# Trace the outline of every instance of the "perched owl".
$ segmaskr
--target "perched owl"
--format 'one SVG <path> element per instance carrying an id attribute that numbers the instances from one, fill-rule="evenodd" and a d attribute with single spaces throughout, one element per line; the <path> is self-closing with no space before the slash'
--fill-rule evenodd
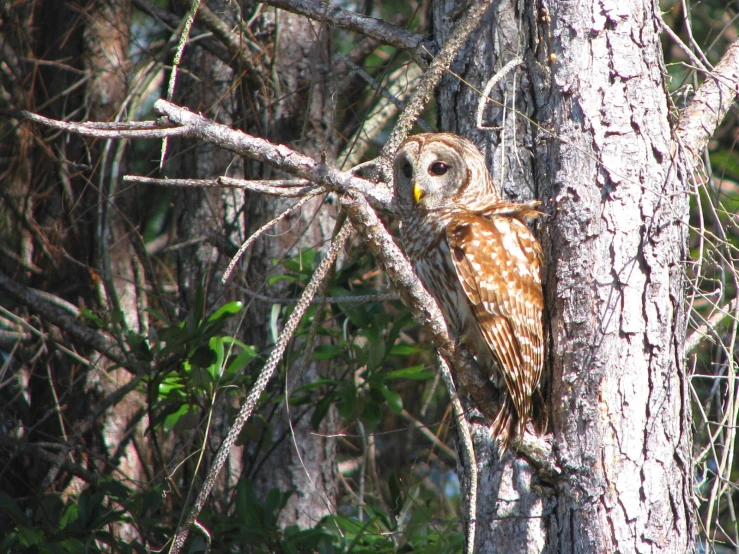
<path id="1" fill-rule="evenodd" d="M 540 274 L 541 247 L 523 220 L 539 215 L 532 204 L 516 204 L 503 201 L 486 167 L 484 157 L 472 143 L 456 135 L 445 133 L 430 133 L 413 136 L 401 144 L 394 159 L 394 185 L 401 218 L 401 237 L 404 248 L 423 284 L 438 302 L 448 325 L 475 356 L 503 397 L 500 409 L 493 421 L 493 431 L 504 450 L 515 435 L 521 436 L 532 417 L 539 433 L 546 424 L 539 386 L 544 356 L 543 299 Z"/>

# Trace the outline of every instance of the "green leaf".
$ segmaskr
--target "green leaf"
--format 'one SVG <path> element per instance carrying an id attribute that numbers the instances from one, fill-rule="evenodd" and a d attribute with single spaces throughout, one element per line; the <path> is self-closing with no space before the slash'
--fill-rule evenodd
<path id="1" fill-rule="evenodd" d="M 164 418 L 163 425 L 165 432 L 170 433 L 174 430 L 186 430 L 194 428 L 197 424 L 197 416 L 196 409 L 194 406 L 187 404 L 182 404 L 173 412 L 168 415 Z"/>
<path id="2" fill-rule="evenodd" d="M 406 356 L 418 353 L 424 351 L 420 347 L 402 343 L 393 345 L 390 351 L 390 355 Z"/>
<path id="3" fill-rule="evenodd" d="M 208 322 L 216 322 L 222 319 L 228 318 L 233 316 L 240 312 L 243 308 L 243 303 L 240 301 L 233 301 L 224 305 L 216 311 L 208 318 Z"/>
<path id="4" fill-rule="evenodd" d="M 315 347 L 313 354 L 313 358 L 316 360 L 329 360 L 334 358 L 344 353 L 347 350 L 337 345 L 327 344 L 322 344 Z"/>
<path id="5" fill-rule="evenodd" d="M 27 523 L 27 518 L 23 512 L 9 495 L 1 491 L 0 492 L 0 513 L 9 514 L 16 524 L 20 524 Z"/>
<path id="6" fill-rule="evenodd" d="M 356 408 L 357 398 L 356 389 L 353 385 L 349 384 L 340 396 L 340 399 L 337 403 L 337 408 L 341 417 L 345 420 L 349 420 Z"/>
<path id="7" fill-rule="evenodd" d="M 43 542 L 45 537 L 42 532 L 34 529 L 29 528 L 25 526 L 17 526 L 17 532 L 19 536 L 20 542 L 24 547 L 28 547 L 37 545 Z"/>
<path id="8" fill-rule="evenodd" d="M 104 321 L 100 316 L 89 309 L 85 308 L 80 308 L 80 317 L 84 319 L 88 320 L 93 323 L 100 328 L 104 328 Z"/>
<path id="9" fill-rule="evenodd" d="M 302 386 L 295 390 L 295 392 L 306 392 L 311 391 L 324 386 L 330 387 L 334 387 L 338 385 L 338 381 L 331 379 L 321 378 Z"/>
<path id="10" fill-rule="evenodd" d="M 46 494 L 41 501 L 41 509 L 35 513 L 34 522 L 37 527 L 42 526 L 49 528 L 58 528 L 61 519 L 66 507 L 64 502 L 59 494 Z"/>
<path id="11" fill-rule="evenodd" d="M 91 492 L 90 489 L 86 489 L 80 494 L 78 502 L 78 521 L 81 530 L 92 526 L 90 524 L 99 502 L 97 495 Z"/>
<path id="12" fill-rule="evenodd" d="M 207 368 L 217 362 L 217 354 L 208 346 L 203 345 L 197 348 L 194 353 L 190 356 L 189 361 L 195 366 L 202 368 Z"/>
<path id="13" fill-rule="evenodd" d="M 400 317 L 395 320 L 388 334 L 387 339 L 387 344 L 394 345 L 399 337 L 402 330 L 405 327 L 411 326 L 413 324 L 412 317 L 409 312 L 405 311 Z"/>
<path id="14" fill-rule="evenodd" d="M 289 283 L 294 283 L 298 281 L 297 278 L 291 275 L 284 274 L 280 274 L 269 278 L 266 282 L 270 285 L 273 285 L 281 281 L 286 281 Z"/>
<path id="15" fill-rule="evenodd" d="M 64 529 L 68 526 L 73 522 L 77 522 L 79 520 L 78 505 L 79 504 L 71 503 L 66 506 L 66 508 L 59 522 L 59 528 Z"/>
<path id="16" fill-rule="evenodd" d="M 371 401 L 366 403 L 363 410 L 362 409 L 361 419 L 364 424 L 370 428 L 370 431 L 374 430 L 380 422 L 382 418 L 382 411 L 379 404 L 376 402 Z"/>
<path id="17" fill-rule="evenodd" d="M 384 374 L 384 379 L 387 380 L 407 379 L 416 380 L 425 380 L 432 379 L 435 375 L 434 371 L 424 368 L 426 367 L 422 364 L 417 365 L 402 369 L 391 371 Z"/>
<path id="18" fill-rule="evenodd" d="M 315 408 L 311 417 L 311 424 L 314 431 L 318 430 L 322 421 L 327 414 L 330 407 L 335 398 L 335 393 L 330 393 L 319 400 Z"/>
<path id="19" fill-rule="evenodd" d="M 380 366 L 384 359 L 386 351 L 384 342 L 378 338 L 370 339 L 370 342 L 368 346 L 368 359 L 367 364 L 370 369 L 374 369 Z"/>
<path id="20" fill-rule="evenodd" d="M 98 484 L 103 491 L 111 498 L 121 502 L 127 500 L 131 494 L 129 489 L 119 481 L 111 477 L 105 477 L 98 482 Z"/>
<path id="21" fill-rule="evenodd" d="M 397 415 L 400 415 L 403 409 L 403 405 L 401 395 L 395 391 L 394 391 L 383 385 L 380 388 L 382 394 L 391 410 Z"/>

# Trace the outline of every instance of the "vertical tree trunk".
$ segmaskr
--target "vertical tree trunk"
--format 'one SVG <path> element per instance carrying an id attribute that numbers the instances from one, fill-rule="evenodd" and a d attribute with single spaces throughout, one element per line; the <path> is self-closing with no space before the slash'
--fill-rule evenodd
<path id="1" fill-rule="evenodd" d="M 478 89 L 513 56 L 522 56 L 523 64 L 492 90 L 491 98 L 515 97 L 515 108 L 495 106 L 493 120 L 505 129 L 478 131 L 474 120 L 479 94 L 450 77 L 438 97 L 443 128 L 471 135 L 489 152 L 493 174 L 510 198 L 526 199 L 533 190 L 550 216 L 539 227 L 546 254 L 545 280 L 550 334 L 549 401 L 556 459 L 563 472 L 550 497 L 538 497 L 536 470 L 514 455 L 498 462 L 479 438 L 476 445 L 480 473 L 477 552 L 690 552 L 694 547 L 694 529 L 689 395 L 683 358 L 686 318 L 683 263 L 686 258 L 687 186 L 674 158 L 658 25 L 656 1 L 636 0 L 609 10 L 598 4 L 543 3 L 517 12 L 517 4 L 502 2 L 489 13 L 462 53 L 455 71 Z"/>
<path id="2" fill-rule="evenodd" d="M 274 22 L 278 30 L 274 47 L 280 88 L 275 91 L 275 95 L 288 95 L 280 101 L 266 137 L 273 142 L 286 144 L 316 159 L 324 155 L 331 160 L 335 159 L 338 146 L 333 118 L 335 110 L 331 92 L 330 55 L 328 27 L 278 9 Z M 256 485 L 263 494 L 272 488 L 295 491 L 280 516 L 280 525 L 298 524 L 303 528 L 314 527 L 323 516 L 336 513 L 335 498 L 337 491 L 337 456 L 335 435 L 338 428 L 336 411 L 332 407 L 317 433 L 311 427 L 312 407 L 292 408 L 289 413 L 283 403 L 271 419 L 271 432 L 274 448 L 265 456 L 254 452 L 264 470 L 255 475 Z M 299 212 L 284 219 L 274 230 L 276 236 L 264 240 L 261 261 L 251 258 L 258 268 L 266 268 L 274 260 L 295 256 L 304 248 L 322 249 L 332 238 L 336 214 L 320 197 L 307 203 Z M 259 213 L 249 208 L 246 214 L 256 223 L 275 216 L 294 202 L 283 199 L 259 197 Z M 301 386 L 329 376 L 329 363 L 317 363 L 310 358 L 296 386 Z M 306 345 L 304 340 L 296 338 L 293 342 L 298 361 L 275 385 L 281 390 L 296 377 Z M 255 305 L 259 322 L 268 322 L 270 305 Z M 254 334 L 264 336 L 266 330 L 264 326 Z"/>
<path id="3" fill-rule="evenodd" d="M 97 161 L 97 171 L 93 178 L 98 185 L 96 195 L 90 194 L 95 213 L 94 250 L 88 254 L 101 274 L 107 310 L 120 313 L 122 323 L 134 333 L 140 332 L 138 313 L 140 294 L 145 296 L 145 291 L 137 290 L 134 267 L 138 262 L 131 240 L 130 225 L 134 221 L 135 189 L 120 190 L 119 186 L 123 173 L 119 162 L 129 143 L 119 141 L 102 141 L 94 146 L 93 158 Z M 132 9 L 130 1 L 95 0 L 90 3 L 84 34 L 84 63 L 90 77 L 87 93 L 87 100 L 90 111 L 86 118 L 98 121 L 115 121 L 123 109 L 129 91 L 128 82 L 131 61 L 129 57 Z M 131 391 L 105 418 L 102 429 L 102 437 L 106 450 L 117 463 L 120 471 L 134 481 L 146 482 L 146 472 L 143 466 L 146 462 L 145 422 L 137 416 L 144 401 L 140 391 Z M 90 384 L 107 395 L 130 382 L 133 377 L 125 368 L 109 369 L 106 379 L 98 374 L 91 377 Z"/>
<path id="4" fill-rule="evenodd" d="M 318 158 L 324 150 L 332 158 L 336 151 L 327 75 L 329 50 L 326 29 L 306 19 L 282 11 L 264 10 L 258 24 L 275 33 L 260 46 L 274 58 L 271 75 L 268 59 L 264 58 L 261 77 L 251 70 L 238 74 L 211 54 L 201 49 L 189 50 L 184 62 L 199 79 L 194 81 L 181 74 L 179 89 L 184 97 L 182 103 L 229 126 L 245 126 L 245 130 L 294 147 Z M 197 243 L 180 251 L 180 286 L 190 306 L 199 283 L 206 282 L 209 308 L 213 309 L 228 300 L 243 299 L 249 312 L 239 333 L 242 341 L 266 350 L 271 340 L 269 329 L 271 304 L 247 298 L 232 285 L 224 287 L 220 279 L 229 257 L 249 235 L 293 204 L 294 200 L 237 192 L 233 189 L 183 190 L 179 193 L 179 235 Z M 336 440 L 324 437 L 335 433 L 332 415 L 326 419 L 320 433 L 313 433 L 310 425 L 312 409 L 294 408 L 288 416 L 284 403 L 268 413 L 264 441 L 251 441 L 241 454 L 232 453 L 224 478 L 232 481 L 242 475 L 252 481 L 262 497 L 272 488 L 295 491 L 279 518 L 282 526 L 296 524 L 312 528 L 325 514 L 332 513 L 336 486 Z M 273 261 L 295 256 L 306 247 L 320 250 L 332 234 L 334 214 L 318 199 L 282 220 L 245 255 L 244 273 L 231 279 L 233 283 L 245 278 L 248 287 L 278 297 L 280 291 L 264 285 L 275 270 Z M 214 178 L 220 175 L 258 179 L 276 178 L 270 168 L 249 160 L 234 159 L 232 154 L 205 142 L 188 146 L 195 149 L 182 157 L 179 172 L 182 177 Z M 234 29 L 239 23 L 239 13 L 230 2 L 210 2 L 207 7 Z M 217 432 L 210 437 L 215 451 L 228 430 L 228 420 L 220 417 Z M 325 369 L 310 363 L 302 378 L 302 384 L 316 380 Z M 224 251 L 220 238 L 225 227 L 231 248 Z M 285 385 L 283 377 L 273 384 L 280 393 Z M 302 355 L 298 340 L 294 351 Z M 265 454 L 264 444 L 272 445 Z"/>

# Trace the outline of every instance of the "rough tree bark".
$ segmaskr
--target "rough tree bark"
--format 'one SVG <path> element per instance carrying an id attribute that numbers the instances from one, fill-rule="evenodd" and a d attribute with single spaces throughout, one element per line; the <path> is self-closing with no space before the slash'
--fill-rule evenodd
<path id="1" fill-rule="evenodd" d="M 507 105 L 486 108 L 485 125 L 503 125 L 505 129 L 479 130 L 474 119 L 480 94 L 450 76 L 438 95 L 442 128 L 475 137 L 492 162 L 492 173 L 512 199 L 540 198 L 549 216 L 539 230 L 547 256 L 545 274 L 549 313 L 551 382 L 548 388 L 555 456 L 562 471 L 560 482 L 541 485 L 533 468 L 522 458 L 510 455 L 498 462 L 479 432 L 476 447 L 480 474 L 477 552 L 692 552 L 694 527 L 689 392 L 683 359 L 687 307 L 684 300 L 688 187 L 672 134 L 659 33 L 658 2 L 633 0 L 624 4 L 546 2 L 526 5 L 503 1 L 488 14 L 453 70 L 478 89 L 513 56 L 521 56 L 523 64 L 492 90 L 491 97 Z M 450 3 L 437 2 L 436 14 L 444 14 Z M 444 28 L 445 17 L 434 18 Z"/>
<path id="2" fill-rule="evenodd" d="M 333 119 L 336 108 L 332 94 L 333 80 L 330 75 L 331 55 L 328 31 L 326 26 L 281 10 L 274 10 L 274 23 L 278 31 L 274 45 L 276 65 L 279 69 L 279 87 L 274 94 L 287 96 L 279 103 L 265 136 L 274 142 L 288 145 L 318 160 L 323 155 L 334 161 L 338 150 L 338 140 Z M 335 409 L 331 409 L 317 433 L 313 431 L 311 424 L 312 407 L 292 408 L 289 414 L 283 403 L 271 421 L 271 439 L 273 446 L 266 455 L 256 452 L 251 453 L 258 460 L 252 467 L 263 469 L 254 475 L 255 485 L 264 495 L 271 488 L 295 491 L 280 516 L 280 525 L 298 524 L 303 528 L 314 527 L 323 516 L 335 513 L 337 461 L 336 437 L 338 423 Z M 319 198 L 310 201 L 298 212 L 283 219 L 270 234 L 278 235 L 264 240 L 257 256 L 251 256 L 249 282 L 261 286 L 270 273 L 273 261 L 296 255 L 304 248 L 319 249 L 328 244 L 334 230 L 336 210 Z M 251 231 L 289 207 L 295 202 L 251 193 L 246 212 Z M 329 363 L 309 360 L 295 386 L 299 387 L 330 375 Z M 266 344 L 270 305 L 258 301 L 253 310 L 260 328 L 253 328 L 254 336 Z M 299 354 L 297 363 L 274 384 L 282 391 L 285 387 L 285 379 L 292 383 L 300 368 L 305 341 L 297 340 L 293 351 Z M 261 178 L 270 178 L 272 168 L 261 166 Z M 278 292 L 279 288 L 267 287 L 267 292 Z"/>
<path id="3" fill-rule="evenodd" d="M 229 66 L 204 49 L 189 49 L 183 63 L 198 80 L 187 79 L 186 74 L 180 76 L 181 103 L 226 125 L 259 134 L 274 141 L 291 145 L 318 158 L 324 149 L 333 157 L 336 151 L 329 92 L 327 30 L 320 25 L 283 11 L 269 11 L 259 16 L 258 27 L 270 31 L 261 46 L 272 55 L 273 79 L 264 80 L 269 73 L 268 60 L 262 60 L 259 70 L 241 66 L 238 55 Z M 269 323 L 272 304 L 250 299 L 232 285 L 223 286 L 221 279 L 229 258 L 249 235 L 293 204 L 294 200 L 268 198 L 263 195 L 224 188 L 178 190 L 179 205 L 178 230 L 184 242 L 193 241 L 195 245 L 179 250 L 180 286 L 185 302 L 192 306 L 199 283 L 206 283 L 209 308 L 214 308 L 229 300 L 243 299 L 249 312 L 238 332 L 241 340 L 265 350 L 270 345 Z M 246 448 L 235 448 L 221 477 L 232 487 L 241 475 L 249 478 L 263 499 L 271 488 L 296 491 L 280 514 L 280 524 L 311 527 L 332 510 L 336 488 L 336 454 L 335 439 L 325 437 L 335 434 L 333 412 L 325 420 L 320 433 L 313 433 L 310 424 L 311 409 L 293 409 L 289 416 L 283 403 L 267 412 L 262 440 L 250 441 Z M 259 240 L 245 256 L 241 275 L 232 278 L 232 283 L 244 279 L 249 288 L 277 296 L 291 296 L 291 292 L 263 286 L 275 270 L 274 261 L 296 256 L 303 248 L 319 248 L 332 236 L 334 211 L 315 200 L 279 222 L 264 240 Z M 174 157 L 180 177 L 212 178 L 223 174 L 236 178 L 274 179 L 272 168 L 240 158 L 205 141 L 194 145 L 187 141 L 184 155 Z M 258 4 L 243 5 L 244 14 L 230 2 L 210 2 L 206 8 L 233 28 L 251 17 Z M 230 425 L 222 410 L 209 440 L 214 453 Z M 301 378 L 301 385 L 318 379 L 327 369 L 311 362 Z M 209 26 L 210 17 L 201 10 L 196 21 Z M 284 379 L 273 384 L 278 395 L 284 388 Z M 225 511 L 231 498 L 223 496 Z"/>

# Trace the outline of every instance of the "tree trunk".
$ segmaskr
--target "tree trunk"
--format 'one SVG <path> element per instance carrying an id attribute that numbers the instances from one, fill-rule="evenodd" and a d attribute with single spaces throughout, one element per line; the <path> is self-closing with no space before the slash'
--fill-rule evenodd
<path id="1" fill-rule="evenodd" d="M 115 312 L 134 332 L 138 331 L 136 288 L 133 284 L 132 251 L 121 213 L 129 198 L 115 190 L 120 168 L 113 160 L 118 148 L 125 144 L 87 142 L 77 137 L 46 138 L 46 143 L 24 143 L 31 134 L 18 133 L 7 147 L 16 149 L 13 157 L 23 161 L 14 169 L 10 164 L 5 199 L 20 219 L 15 224 L 25 229 L 23 262 L 39 271 L 15 272 L 16 279 L 25 285 L 49 291 L 77 306 L 87 306 L 112 324 Z M 17 80 L 12 87 L 16 108 L 30 109 L 61 120 L 89 119 L 113 121 L 127 94 L 130 2 L 117 2 L 114 10 L 110 3 L 101 0 L 74 6 L 37 6 L 21 3 L 3 17 L 3 30 L 16 57 Z M 100 444 L 122 472 L 135 481 L 145 478 L 141 462 L 130 439 L 142 435 L 143 429 L 137 427 L 139 402 L 134 393 L 92 425 L 80 427 L 70 423 L 85 418 L 97 408 L 98 403 L 132 378 L 125 369 L 110 369 L 93 354 L 91 367 L 79 368 L 57 353 L 31 363 L 31 410 L 43 414 L 56 409 L 60 415 L 38 427 L 33 415 L 22 423 L 28 428 L 77 441 L 82 435 L 91 449 Z M 65 450 L 40 476 L 29 476 L 28 482 L 40 487 L 38 493 L 63 487 L 69 495 L 85 485 L 77 479 L 65 480 L 58 467 L 69 452 Z M 85 352 L 85 348 L 68 339 L 68 347 Z M 25 66 L 34 60 L 48 60 L 34 68 Z M 58 328 L 49 332 L 60 339 Z M 90 76 L 86 82 L 80 82 L 81 75 Z"/>
<path id="2" fill-rule="evenodd" d="M 238 88 L 233 86 L 238 74 L 204 49 L 189 50 L 184 63 L 199 80 L 189 81 L 180 75 L 184 104 L 229 126 L 246 125 L 245 130 L 294 147 L 318 158 L 325 149 L 333 158 L 336 148 L 326 73 L 329 53 L 326 30 L 305 19 L 282 11 L 264 10 L 259 26 L 278 30 L 262 47 L 274 56 L 273 80 L 263 81 L 249 70 Z M 192 307 L 196 290 L 202 281 L 207 283 L 208 305 L 211 310 L 230 300 L 243 299 L 249 310 L 239 334 L 241 340 L 265 350 L 272 339 L 268 330 L 272 304 L 246 297 L 232 285 L 222 286 L 221 277 L 229 258 L 249 235 L 292 205 L 296 201 L 223 189 L 183 189 L 180 193 L 179 235 L 185 241 L 195 241 L 196 245 L 180 250 L 180 287 L 188 304 Z M 231 487 L 240 476 L 250 479 L 263 499 L 271 488 L 295 491 L 280 515 L 280 526 L 297 524 L 304 528 L 314 526 L 322 517 L 332 512 L 336 490 L 336 440 L 325 437 L 335 434 L 335 417 L 328 416 L 317 434 L 310 426 L 312 409 L 294 408 L 289 415 L 283 402 L 277 409 L 267 408 L 264 417 L 270 423 L 262 427 L 262 440 L 250 441 L 246 449 L 234 448 L 223 476 Z M 320 249 L 332 236 L 334 213 L 318 198 L 276 224 L 244 257 L 243 272 L 232 277 L 232 283 L 244 280 L 249 288 L 275 296 L 292 296 L 292 292 L 265 285 L 278 268 L 272 261 L 296 256 L 305 248 Z M 182 157 L 179 173 L 183 177 L 214 178 L 220 175 L 256 179 L 276 178 L 270 168 L 249 160 L 235 159 L 232 153 L 205 142 L 186 146 L 195 150 Z M 234 28 L 240 18 L 231 2 L 210 2 L 207 7 Z M 230 427 L 223 411 L 216 430 L 210 437 L 214 453 Z M 299 385 L 314 381 L 328 370 L 313 363 L 304 372 Z M 273 384 L 277 395 L 284 391 L 285 376 Z M 301 342 L 296 340 L 294 352 L 302 356 Z M 269 74 L 268 60 L 264 60 L 264 76 Z M 229 235 L 222 241 L 224 227 Z M 273 97 L 264 99 L 266 90 Z"/>
<path id="3" fill-rule="evenodd" d="M 683 356 L 686 322 L 683 263 L 686 258 L 688 187 L 674 157 L 656 2 L 633 0 L 627 6 L 605 10 L 595 3 L 537 5 L 518 12 L 516 3 L 501 2 L 486 17 L 452 69 L 481 91 L 489 78 L 514 56 L 522 56 L 523 64 L 494 88 L 489 97 L 508 102 L 505 107 L 488 105 L 483 123 L 505 128 L 479 131 L 474 120 L 480 95 L 450 76 L 438 96 L 443 129 L 475 137 L 492 162 L 492 173 L 510 199 L 540 198 L 549 217 L 538 227 L 546 253 L 544 274 L 550 335 L 549 374 L 549 404 L 555 456 L 562 473 L 557 484 L 539 483 L 535 469 L 515 454 L 498 461 L 478 437 L 476 449 L 480 474 L 476 552 L 690 552 L 695 548 L 689 394 Z M 447 7 L 439 1 L 435 13 L 442 14 Z M 437 25 L 447 23 L 437 15 Z"/>

